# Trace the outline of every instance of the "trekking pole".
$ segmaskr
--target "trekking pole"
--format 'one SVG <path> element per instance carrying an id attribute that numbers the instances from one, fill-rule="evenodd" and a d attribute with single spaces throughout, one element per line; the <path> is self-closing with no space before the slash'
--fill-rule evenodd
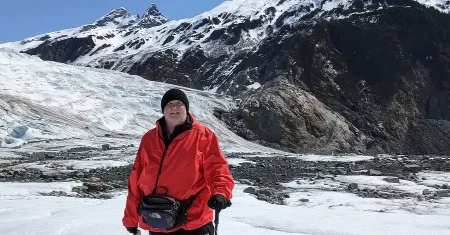
<path id="1" fill-rule="evenodd" d="M 218 233 L 217 234 L 219 221 L 219 216 L 220 210 L 217 210 L 216 208 L 215 213 L 215 217 L 214 222 L 215 226 L 214 226 L 215 228 L 214 235 L 217 235 Z"/>

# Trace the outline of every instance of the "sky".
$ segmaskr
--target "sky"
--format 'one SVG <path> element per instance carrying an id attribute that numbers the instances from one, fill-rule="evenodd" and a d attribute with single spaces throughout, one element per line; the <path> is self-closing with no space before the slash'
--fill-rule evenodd
<path id="1" fill-rule="evenodd" d="M 141 15 L 152 3 L 156 4 L 162 14 L 172 20 L 189 18 L 210 10 L 225 0 L 129 0 L 31 0 L 0 0 L 0 43 L 15 41 L 45 33 L 79 26 L 92 23 L 112 10 L 122 6 L 134 15 Z"/>

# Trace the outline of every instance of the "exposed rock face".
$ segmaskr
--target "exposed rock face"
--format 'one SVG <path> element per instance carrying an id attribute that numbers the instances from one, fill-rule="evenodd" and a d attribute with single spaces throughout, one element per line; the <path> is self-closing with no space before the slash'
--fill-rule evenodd
<path id="1" fill-rule="evenodd" d="M 450 121 L 444 120 L 439 120 L 427 119 L 425 120 L 420 120 L 415 123 L 409 128 L 408 133 L 409 138 L 406 144 L 405 152 L 416 153 L 432 153 L 442 155 L 448 155 L 448 148 L 450 141 Z"/>
<path id="2" fill-rule="evenodd" d="M 155 4 L 152 4 L 143 15 L 137 22 L 135 26 L 141 28 L 149 28 L 163 24 L 169 21 L 165 16 L 161 14 Z"/>
<path id="3" fill-rule="evenodd" d="M 344 133 L 332 136 L 328 143 L 340 143 L 338 148 L 344 151 L 352 151 L 348 146 L 364 146 L 363 152 L 378 152 L 427 154 L 450 154 L 450 149 L 446 147 L 448 140 L 449 127 L 448 123 L 450 112 L 448 107 L 450 86 L 450 51 L 446 49 L 450 44 L 450 16 L 441 14 L 431 10 L 400 8 L 391 8 L 369 15 L 355 16 L 347 19 L 328 22 L 320 21 L 313 25 L 303 24 L 296 28 L 290 28 L 262 44 L 256 53 L 247 56 L 241 64 L 247 65 L 234 72 L 236 77 L 243 71 L 255 71 L 247 74 L 250 79 L 265 85 L 256 92 L 262 97 L 273 97 L 257 101 L 281 113 L 266 111 L 247 117 L 246 124 L 253 133 L 260 133 L 265 127 L 270 135 L 256 135 L 269 142 L 275 142 L 285 147 L 290 147 L 297 141 L 297 150 L 308 145 L 307 151 L 322 150 L 325 145 L 315 144 L 318 136 L 328 136 L 323 133 Z M 285 101 L 281 102 L 277 101 L 290 93 L 286 90 L 294 91 L 293 86 L 308 91 L 333 112 L 338 113 L 356 128 L 344 128 L 340 131 L 332 131 L 337 126 L 331 124 L 335 119 L 322 115 L 327 121 L 320 120 L 316 110 L 308 108 L 290 98 L 293 106 L 304 109 L 302 112 L 292 112 L 292 108 L 286 109 Z M 270 85 L 274 80 L 283 81 L 277 89 Z M 283 125 L 283 120 L 296 119 L 291 125 Z M 240 106 L 241 111 L 245 114 L 248 107 Z M 354 137 L 358 134 L 367 138 L 358 139 Z M 308 120 L 310 124 L 300 125 L 304 120 Z M 272 128 L 260 123 L 271 123 Z M 284 137 L 293 141 L 282 141 Z M 440 121 L 429 121 L 435 119 Z"/>
<path id="4" fill-rule="evenodd" d="M 37 55 L 44 60 L 49 60 L 58 62 L 67 63 L 71 62 L 75 60 L 79 57 L 86 54 L 96 46 L 91 36 L 84 38 L 74 38 L 66 39 L 54 42 L 48 41 L 35 48 L 29 50 L 25 53 L 33 55 Z"/>
<path id="5" fill-rule="evenodd" d="M 241 121 L 250 131 L 253 135 L 248 136 L 244 134 L 247 138 L 261 139 L 268 143 L 263 144 L 277 144 L 273 147 L 280 147 L 280 146 L 307 152 L 327 153 L 343 151 L 346 152 L 358 152 L 365 149 L 365 137 L 359 133 L 357 129 L 343 117 L 339 114 L 332 111 L 312 95 L 306 91 L 286 82 L 284 79 L 267 82 L 265 88 L 261 91 L 254 92 L 245 96 L 240 105 L 240 110 L 234 115 L 225 115 L 223 119 L 229 123 L 230 128 L 235 127 L 239 127 L 234 131 L 239 132 L 242 127 L 234 124 Z"/>

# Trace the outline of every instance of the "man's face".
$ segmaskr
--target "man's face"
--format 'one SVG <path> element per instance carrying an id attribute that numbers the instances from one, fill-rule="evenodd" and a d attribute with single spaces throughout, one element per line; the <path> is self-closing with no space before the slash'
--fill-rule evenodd
<path id="1" fill-rule="evenodd" d="M 164 111 L 163 111 L 166 122 L 170 125 L 178 125 L 183 123 L 186 119 L 187 113 L 185 105 L 180 101 L 178 100 L 174 100 L 170 102 L 164 107 Z"/>

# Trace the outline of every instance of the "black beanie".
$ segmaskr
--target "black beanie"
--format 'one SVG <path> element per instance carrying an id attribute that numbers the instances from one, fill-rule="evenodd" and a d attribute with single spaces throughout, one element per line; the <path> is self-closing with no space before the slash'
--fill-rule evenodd
<path id="1" fill-rule="evenodd" d="M 178 100 L 182 102 L 186 107 L 186 111 L 189 112 L 189 102 L 185 93 L 179 89 L 175 89 L 175 88 L 167 91 L 162 98 L 161 103 L 161 108 L 162 112 L 164 112 L 164 108 L 167 104 L 168 103 L 173 100 Z"/>

